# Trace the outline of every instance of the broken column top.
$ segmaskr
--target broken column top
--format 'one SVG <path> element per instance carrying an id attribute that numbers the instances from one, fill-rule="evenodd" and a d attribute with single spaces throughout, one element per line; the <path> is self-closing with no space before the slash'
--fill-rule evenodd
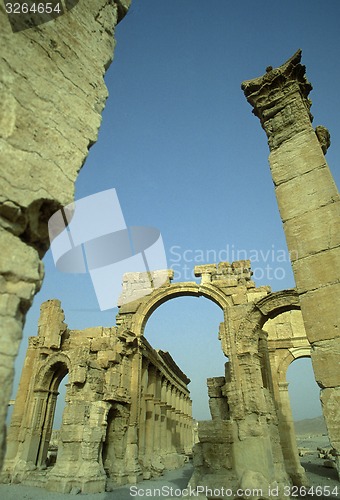
<path id="1" fill-rule="evenodd" d="M 312 85 L 308 81 L 305 74 L 306 67 L 301 64 L 301 57 L 302 51 L 299 49 L 292 57 L 281 66 L 277 68 L 267 67 L 266 72 L 263 76 L 250 80 L 244 81 L 241 86 L 248 101 L 253 107 L 253 113 L 260 119 L 262 126 L 267 133 L 269 146 L 272 150 L 277 147 L 285 140 L 298 131 L 311 127 L 311 122 L 313 118 L 310 112 L 311 102 L 308 98 L 309 93 L 312 89 Z"/>

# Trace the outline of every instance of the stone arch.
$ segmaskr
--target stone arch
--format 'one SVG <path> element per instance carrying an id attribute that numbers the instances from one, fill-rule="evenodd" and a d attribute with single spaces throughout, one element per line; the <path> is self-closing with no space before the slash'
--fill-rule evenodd
<path id="1" fill-rule="evenodd" d="M 255 342 L 257 348 L 260 336 L 260 332 L 263 326 L 268 319 L 272 319 L 284 312 L 295 309 L 300 310 L 299 296 L 296 290 L 290 289 L 271 293 L 252 305 L 252 307 L 241 323 L 236 336 L 236 340 L 246 339 L 250 341 L 250 345 Z"/>
<path id="2" fill-rule="evenodd" d="M 53 385 L 54 389 L 58 388 L 60 382 L 68 372 L 70 374 L 72 371 L 71 361 L 69 357 L 64 353 L 59 352 L 49 356 L 43 361 L 39 369 L 38 369 L 34 386 L 34 391 L 41 390 L 45 390 Z"/>
<path id="3" fill-rule="evenodd" d="M 186 283 L 175 283 L 171 284 L 167 287 L 162 287 L 155 290 L 141 302 L 133 316 L 131 322 L 131 330 L 138 336 L 142 336 L 144 333 L 144 329 L 148 319 L 157 308 L 164 303 L 174 298 L 184 296 L 192 296 L 197 297 L 204 296 L 215 303 L 225 312 L 228 306 L 232 305 L 231 299 L 224 294 L 219 288 L 211 284 L 200 285 L 193 282 Z"/>
<path id="4" fill-rule="evenodd" d="M 288 368 L 293 361 L 300 358 L 311 358 L 311 347 L 303 346 L 305 347 L 297 347 L 289 348 L 287 353 L 285 357 L 281 361 L 278 367 L 278 373 L 279 383 L 287 383 L 286 377 Z"/>
<path id="5" fill-rule="evenodd" d="M 37 373 L 33 391 L 33 407 L 32 420 L 30 424 L 30 438 L 27 444 L 28 450 L 28 455 L 33 463 L 39 467 L 45 466 L 52 432 L 54 416 L 58 394 L 59 385 L 61 381 L 71 369 L 71 362 L 68 356 L 63 353 L 56 353 L 43 360 L 40 368 Z"/>

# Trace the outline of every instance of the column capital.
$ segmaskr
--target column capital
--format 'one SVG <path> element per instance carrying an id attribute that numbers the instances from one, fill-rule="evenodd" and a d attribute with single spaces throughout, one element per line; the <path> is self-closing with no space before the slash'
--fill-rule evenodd
<path id="1" fill-rule="evenodd" d="M 288 389 L 289 383 L 287 382 L 279 382 L 278 385 L 280 391 L 288 391 Z"/>
<path id="2" fill-rule="evenodd" d="M 268 143 L 271 150 L 276 149 L 283 142 L 302 130 L 310 128 L 313 117 L 310 112 L 311 101 L 308 97 L 309 93 L 312 89 L 312 85 L 308 81 L 305 74 L 305 66 L 301 64 L 301 50 L 298 50 L 292 57 L 281 66 L 273 69 L 270 65 L 266 70 L 266 72 L 263 76 L 250 80 L 244 81 L 241 86 L 248 101 L 253 107 L 253 113 L 259 118 L 268 138 Z"/>

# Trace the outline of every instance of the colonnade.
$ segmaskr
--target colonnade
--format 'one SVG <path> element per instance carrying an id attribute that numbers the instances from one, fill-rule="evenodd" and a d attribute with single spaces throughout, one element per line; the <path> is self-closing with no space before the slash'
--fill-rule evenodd
<path id="1" fill-rule="evenodd" d="M 143 358 L 141 385 L 140 423 L 139 428 L 139 456 L 145 465 L 150 464 L 159 458 L 164 465 L 170 455 L 187 455 L 191 454 L 193 444 L 192 433 L 192 403 L 185 385 L 164 372 L 160 366 L 155 366 L 150 360 Z"/>

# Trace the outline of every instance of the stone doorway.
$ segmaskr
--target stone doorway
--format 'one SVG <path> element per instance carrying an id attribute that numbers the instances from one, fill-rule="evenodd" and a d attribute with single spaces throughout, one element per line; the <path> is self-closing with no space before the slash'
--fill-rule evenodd
<path id="1" fill-rule="evenodd" d="M 52 428 L 51 438 L 50 438 L 46 462 L 46 467 L 51 467 L 55 465 L 57 458 L 59 447 L 60 435 L 60 431 L 62 424 L 62 418 L 66 403 L 66 394 L 69 383 L 68 372 L 64 377 L 59 383 L 58 392 L 54 414 Z"/>
<path id="2" fill-rule="evenodd" d="M 103 466 L 107 476 L 107 487 L 119 484 L 124 484 L 126 481 L 126 462 L 127 430 L 128 428 L 129 412 L 125 405 L 119 404 L 113 404 L 108 412 L 107 419 L 107 427 L 105 441 L 103 442 L 102 455 Z"/>

